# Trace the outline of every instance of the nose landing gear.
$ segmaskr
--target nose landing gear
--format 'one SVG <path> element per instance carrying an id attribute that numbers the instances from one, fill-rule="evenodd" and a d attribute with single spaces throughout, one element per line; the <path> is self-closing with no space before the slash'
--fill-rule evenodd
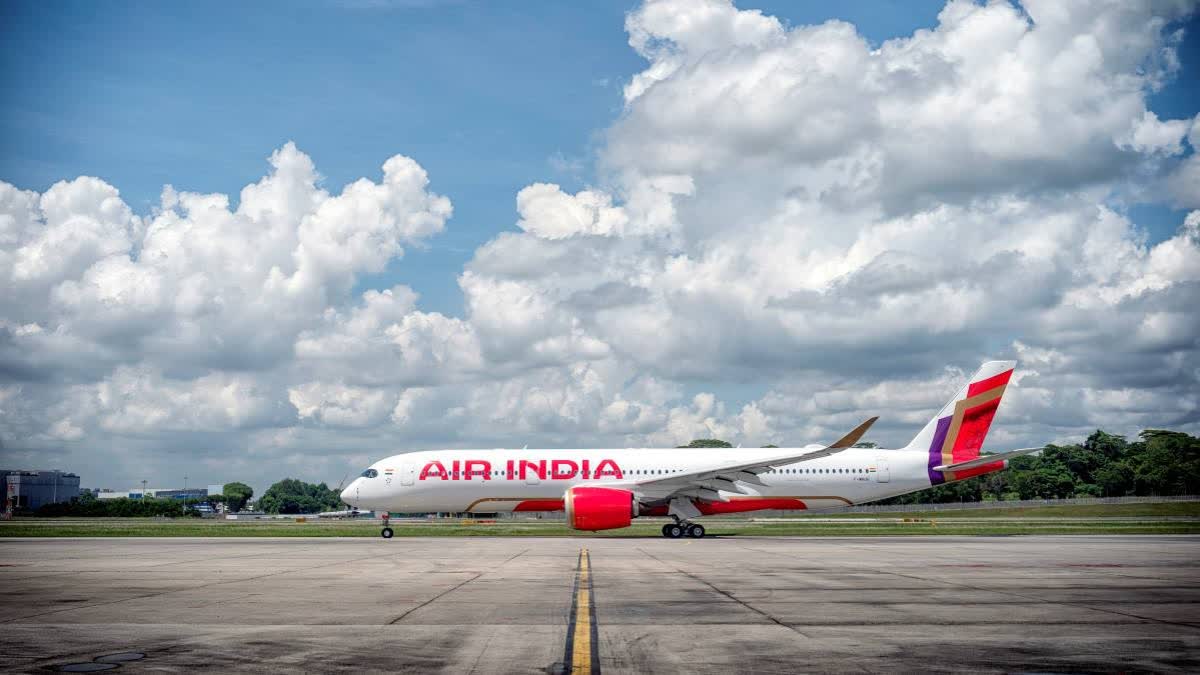
<path id="1" fill-rule="evenodd" d="M 389 526 L 389 513 L 385 512 L 382 516 L 382 521 L 383 527 L 380 535 L 385 539 L 389 539 L 393 537 L 394 533 L 392 529 Z"/>

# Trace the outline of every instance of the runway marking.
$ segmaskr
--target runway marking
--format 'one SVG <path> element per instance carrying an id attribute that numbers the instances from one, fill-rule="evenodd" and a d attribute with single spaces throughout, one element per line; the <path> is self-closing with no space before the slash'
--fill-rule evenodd
<path id="1" fill-rule="evenodd" d="M 584 547 L 580 552 L 573 592 L 573 600 L 568 622 L 567 638 L 564 655 L 565 673 L 577 674 L 588 673 L 599 675 L 600 671 L 598 647 L 598 632 L 588 550 Z"/>

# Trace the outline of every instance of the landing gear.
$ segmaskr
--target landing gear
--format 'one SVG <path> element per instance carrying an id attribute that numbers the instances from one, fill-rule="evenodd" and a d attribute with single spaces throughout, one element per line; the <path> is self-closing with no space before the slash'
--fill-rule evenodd
<path id="1" fill-rule="evenodd" d="M 681 538 L 686 537 L 698 539 L 704 537 L 705 533 L 705 528 L 701 525 L 680 520 L 675 521 L 677 522 L 667 524 L 662 527 L 662 536 L 669 538 Z"/>
<path id="2" fill-rule="evenodd" d="M 391 527 L 384 527 L 381 532 L 381 536 L 386 539 L 392 538 L 394 533 Z"/>

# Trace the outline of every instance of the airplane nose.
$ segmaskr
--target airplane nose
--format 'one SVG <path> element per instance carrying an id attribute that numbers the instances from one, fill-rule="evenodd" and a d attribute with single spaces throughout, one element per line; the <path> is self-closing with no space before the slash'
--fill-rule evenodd
<path id="1" fill-rule="evenodd" d="M 357 496 L 357 486 L 358 480 L 356 480 L 348 486 L 341 492 L 340 497 L 343 502 L 352 506 L 356 506 Z"/>

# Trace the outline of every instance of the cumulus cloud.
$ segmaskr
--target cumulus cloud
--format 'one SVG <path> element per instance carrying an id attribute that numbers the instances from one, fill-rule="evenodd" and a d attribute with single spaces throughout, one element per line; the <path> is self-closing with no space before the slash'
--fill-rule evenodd
<path id="1" fill-rule="evenodd" d="M 883 414 L 875 440 L 905 444 L 980 360 L 1014 356 L 1024 364 L 1008 395 L 996 444 L 1029 444 L 1079 436 L 1098 426 L 1123 434 L 1148 426 L 1199 429 L 1200 210 L 1189 213 L 1174 236 L 1152 242 L 1124 208 L 1131 194 L 1200 209 L 1197 118 L 1163 120 L 1146 102 L 1178 74 L 1179 23 L 1196 11 L 1193 2 L 949 2 L 930 28 L 874 46 L 845 21 L 798 27 L 723 0 L 649 0 L 626 16 L 629 44 L 647 63 L 625 86 L 625 108 L 601 138 L 595 184 L 573 194 L 552 183 L 533 183 L 515 194 L 516 227 L 481 246 L 457 277 L 467 308 L 461 317 L 423 311 L 418 295 L 404 285 L 352 294 L 355 283 L 443 229 L 453 210 L 416 161 L 399 155 L 384 162 L 381 180 L 359 179 L 335 194 L 325 190 L 310 159 L 291 143 L 273 153 L 269 175 L 242 190 L 240 200 L 164 189 L 159 208 L 135 215 L 112 185 L 84 176 L 37 193 L 0 185 L 0 313 L 0 434 L 6 447 L 78 458 L 88 443 L 149 462 L 168 445 L 214 457 L 240 453 L 230 467 L 305 466 L 331 480 L 350 462 L 424 445 L 674 445 L 704 435 L 751 444 L 799 444 L 835 438 L 868 415 Z"/>

